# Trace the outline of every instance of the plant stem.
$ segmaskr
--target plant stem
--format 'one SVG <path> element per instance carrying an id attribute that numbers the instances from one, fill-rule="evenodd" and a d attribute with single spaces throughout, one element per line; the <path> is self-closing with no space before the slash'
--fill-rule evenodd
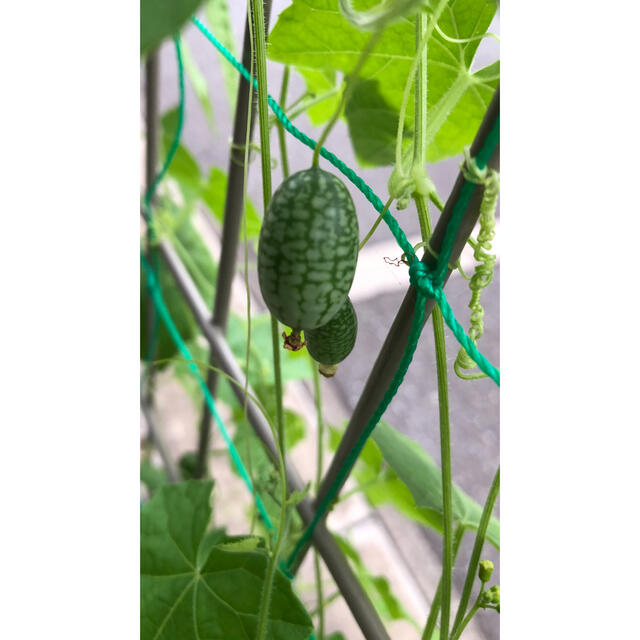
<path id="1" fill-rule="evenodd" d="M 453 558 L 452 478 L 451 463 L 448 388 L 448 381 L 443 317 L 439 307 L 435 306 L 432 313 L 438 387 L 442 481 L 443 503 L 443 566 L 441 582 L 442 583 L 440 640 L 448 640 L 449 629 L 451 594 L 451 582 Z M 426 202 L 423 196 L 416 192 L 414 198 L 418 212 L 423 241 L 427 242 L 431 234 L 431 226 Z"/>
<path id="2" fill-rule="evenodd" d="M 440 422 L 441 459 L 443 494 L 443 562 L 440 640 L 447 640 L 450 615 L 452 560 L 452 541 L 453 529 L 452 506 L 452 482 L 449 413 L 447 366 L 446 359 L 444 325 L 442 314 L 438 306 L 433 309 L 433 328 L 436 351 L 436 357 Z"/>
<path id="3" fill-rule="evenodd" d="M 385 205 L 382 213 L 380 214 L 367 234 L 360 244 L 358 250 L 359 252 L 363 248 L 374 233 L 377 228 L 391 205 L 393 199 L 391 196 Z"/>
<path id="4" fill-rule="evenodd" d="M 290 106 L 286 112 L 288 119 L 292 121 L 310 108 L 334 96 L 339 92 L 339 87 L 334 88 L 313 97 L 304 98 L 304 95 L 301 101 L 297 101 Z"/>
<path id="5" fill-rule="evenodd" d="M 322 607 L 326 607 L 337 599 L 341 597 L 342 595 L 340 591 L 336 591 L 326 598 L 323 602 Z M 316 608 L 308 612 L 311 618 L 312 617 L 318 614 L 319 609 Z"/>
<path id="6" fill-rule="evenodd" d="M 438 584 L 426 624 L 422 635 L 421 640 L 431 640 L 437 622 L 438 614 L 440 610 L 442 586 L 442 576 L 438 583 Z M 464 534 L 465 530 L 463 526 L 458 526 L 455 533 L 453 549 L 453 561 L 457 556 Z"/>
<path id="7" fill-rule="evenodd" d="M 289 176 L 289 169 L 284 128 L 278 120 L 278 135 L 282 169 L 283 175 L 285 179 Z M 289 81 L 290 73 L 290 67 L 287 65 L 284 70 L 279 101 L 281 105 L 285 104 Z"/>
<path id="8" fill-rule="evenodd" d="M 371 34 L 371 35 L 362 51 L 354 68 L 349 75 L 339 103 L 331 119 L 326 126 L 317 142 L 314 152 L 312 162 L 312 167 L 317 167 L 319 162 L 320 149 L 322 148 L 331 130 L 339 118 L 355 86 L 358 76 L 371 52 L 377 43 L 382 33 L 381 29 Z"/>
<path id="9" fill-rule="evenodd" d="M 495 503 L 499 492 L 500 480 L 500 467 L 498 467 L 495 474 L 481 517 L 468 567 L 464 585 L 457 613 L 453 624 L 452 633 L 456 632 L 459 626 L 464 624 L 463 619 L 471 594 L 476 575 L 477 569 L 485 539 L 487 530 Z"/>
<path id="10" fill-rule="evenodd" d="M 415 116 L 413 152 L 413 166 L 424 166 L 426 157 L 427 102 L 427 50 L 428 44 L 427 37 L 427 17 L 425 11 L 418 11 L 415 18 L 415 36 L 416 54 L 419 58 L 419 63 L 416 71 L 415 80 Z"/>
<path id="11" fill-rule="evenodd" d="M 448 640 L 451 598 L 453 554 L 452 475 L 451 467 L 448 380 L 443 317 L 437 305 L 432 312 L 437 374 L 440 430 L 441 464 L 443 503 L 443 540 L 441 590 L 441 613 L 440 640 Z M 414 165 L 424 166 L 426 155 L 427 111 L 427 41 L 432 29 L 433 18 L 427 23 L 427 15 L 421 10 L 416 16 L 415 30 L 416 53 L 420 55 L 416 75 L 415 106 L 415 124 L 413 158 Z M 428 241 L 432 233 L 427 204 L 422 194 L 415 192 L 414 197 L 418 213 L 423 243 Z"/>
<path id="12" fill-rule="evenodd" d="M 315 361 L 311 360 L 317 421 L 317 458 L 316 481 L 316 493 L 320 485 L 322 477 L 323 459 L 324 427 L 322 408 L 321 383 L 319 371 Z M 317 601 L 318 619 L 318 640 L 324 640 L 324 602 L 320 561 L 320 557 L 316 548 L 314 551 L 314 561 Z"/>
<path id="13" fill-rule="evenodd" d="M 279 438 L 281 445 L 281 452 L 283 459 L 285 454 L 284 433 L 284 421 L 282 403 L 282 388 L 280 366 L 280 337 L 277 320 L 272 315 L 272 335 L 274 354 L 274 366 L 276 373 L 276 395 L 279 399 L 277 405 L 277 421 Z M 285 130 L 281 123 L 278 120 L 278 136 L 282 169 L 284 180 L 289 176 L 289 171 L 288 154 L 286 145 Z M 289 66 L 285 66 L 280 95 L 280 105 L 285 103 L 288 89 L 290 70 Z M 276 327 L 274 332 L 274 322 Z"/>
<path id="14" fill-rule="evenodd" d="M 449 0 L 440 0 L 440 2 L 431 15 L 431 18 L 421 39 L 416 48 L 416 53 L 404 88 L 403 97 L 399 113 L 398 126 L 396 140 L 396 165 L 402 170 L 402 143 L 404 134 L 405 116 L 408 104 L 411 87 L 416 76 L 416 70 L 421 60 L 420 52 L 427 46 L 427 42 L 431 35 L 435 24 L 444 10 Z M 426 121 L 423 129 L 426 134 Z M 415 120 L 418 117 L 416 113 Z"/>
<path id="15" fill-rule="evenodd" d="M 284 427 L 282 400 L 282 383 L 280 365 L 280 351 L 278 321 L 271 315 L 271 326 L 274 360 L 274 370 L 276 401 L 276 412 L 279 458 L 279 466 L 282 495 L 282 499 L 276 544 L 269 558 L 262 592 L 256 639 L 265 640 L 267 631 L 272 588 L 280 550 L 285 533 L 287 506 L 287 487 L 285 462 Z M 253 28 L 257 77 L 262 179 L 264 212 L 267 213 L 272 191 L 267 92 L 266 43 L 263 0 L 251 0 L 250 4 L 253 21 Z"/>
<path id="16" fill-rule="evenodd" d="M 479 598 L 473 606 L 469 613 L 464 619 L 460 625 L 458 629 L 453 631 L 450 640 L 457 640 L 480 607 L 479 604 Z"/>
<path id="17" fill-rule="evenodd" d="M 258 105 L 263 196 L 264 213 L 266 214 L 272 194 L 271 163 L 268 117 L 266 54 L 264 11 L 262 0 L 251 0 L 251 6 L 253 17 L 253 33 L 255 44 L 256 73 L 258 88 Z M 278 322 L 275 317 L 271 315 L 271 327 L 273 350 L 275 387 L 276 393 L 276 421 L 279 441 L 278 445 L 284 459 L 284 427 L 282 397 L 282 387 L 280 357 L 280 339 Z"/>
<path id="18" fill-rule="evenodd" d="M 247 418 L 248 402 L 248 391 L 250 371 L 251 351 L 251 297 L 248 272 L 249 268 L 248 236 L 247 227 L 247 209 L 248 195 L 247 190 L 248 178 L 249 150 L 252 129 L 251 124 L 253 113 L 251 106 L 253 102 L 253 84 L 249 82 L 249 87 L 246 130 L 244 150 L 243 173 L 243 254 L 244 277 L 247 311 L 247 340 L 245 372 L 245 380 L 243 410 L 243 418 L 245 446 L 245 455 L 247 462 L 247 468 L 252 487 L 256 487 L 252 465 L 248 416 Z M 254 500 L 251 521 L 250 532 L 252 535 L 256 523 L 258 510 Z M 249 21 L 249 34 L 251 50 L 255 51 L 253 32 Z"/>

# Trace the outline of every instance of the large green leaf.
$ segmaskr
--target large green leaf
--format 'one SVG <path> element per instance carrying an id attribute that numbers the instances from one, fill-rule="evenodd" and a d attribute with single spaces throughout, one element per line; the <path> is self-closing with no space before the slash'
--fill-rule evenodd
<path id="1" fill-rule="evenodd" d="M 242 551 L 242 546 L 230 546 L 222 531 L 207 531 L 211 515 L 210 496 L 213 483 L 209 481 L 190 481 L 183 483 L 164 486 L 141 510 L 141 640 L 221 640 L 251 638 L 255 637 L 261 597 L 268 558 L 263 550 Z M 292 591 L 290 582 L 277 570 L 275 577 L 269 615 L 267 637 L 277 640 L 304 640 L 312 630 L 312 623 L 307 612 Z"/>
<path id="2" fill-rule="evenodd" d="M 353 93 L 345 108 L 345 113 L 349 127 L 350 137 L 360 163 L 364 166 L 376 166 L 389 165 L 395 163 L 395 147 L 397 135 L 398 112 L 396 108 L 387 103 L 378 90 L 379 84 L 377 80 L 358 80 L 355 85 Z M 406 151 L 411 146 L 412 130 L 407 126 L 404 131 L 403 142 L 403 150 Z"/>
<path id="3" fill-rule="evenodd" d="M 178 32 L 183 25 L 196 10 L 203 0 L 140 0 L 140 52 L 143 57 L 158 46 L 163 39 Z"/>
<path id="4" fill-rule="evenodd" d="M 386 461 L 409 490 L 417 506 L 428 511 L 435 518 L 442 519 L 442 486 L 440 469 L 429 455 L 415 442 L 402 434 L 386 423 L 380 423 L 374 432 L 373 437 Z M 464 527 L 477 529 L 483 508 L 455 485 L 453 491 L 453 517 L 455 522 Z M 487 532 L 487 538 L 495 547 L 499 549 L 499 521 L 492 516 Z"/>
<path id="5" fill-rule="evenodd" d="M 475 73 L 471 73 L 471 64 L 479 43 L 454 44 L 446 41 L 434 31 L 428 43 L 428 89 L 427 160 L 433 162 L 461 152 L 465 145 L 470 144 L 497 85 L 497 65 Z M 346 114 L 357 158 L 362 163 L 370 166 L 392 163 L 399 109 L 415 49 L 414 25 L 412 20 L 402 19 L 387 28 L 362 69 L 360 77 L 375 83 L 358 83 L 354 89 Z M 338 10 L 338 0 L 294 0 L 292 5 L 282 12 L 270 36 L 269 56 L 273 60 L 317 70 L 333 70 L 348 73 L 352 71 L 370 35 L 350 25 Z M 444 32 L 455 38 L 462 39 L 485 33 L 497 9 L 497 0 L 451 0 L 445 3 L 431 0 L 439 25 Z M 414 105 L 412 97 L 408 103 L 406 127 L 412 129 Z M 375 5 L 378 0 L 362 0 L 357 8 L 364 9 Z M 379 127 L 382 117 L 385 121 L 383 127 Z"/>

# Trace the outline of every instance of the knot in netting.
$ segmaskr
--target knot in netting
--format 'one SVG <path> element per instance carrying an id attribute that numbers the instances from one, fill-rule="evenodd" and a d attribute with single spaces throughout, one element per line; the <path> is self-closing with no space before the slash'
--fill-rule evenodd
<path id="1" fill-rule="evenodd" d="M 437 298 L 438 296 L 439 287 L 434 280 L 434 275 L 429 269 L 425 263 L 415 258 L 409 267 L 409 276 L 411 285 L 418 290 L 430 298 Z"/>

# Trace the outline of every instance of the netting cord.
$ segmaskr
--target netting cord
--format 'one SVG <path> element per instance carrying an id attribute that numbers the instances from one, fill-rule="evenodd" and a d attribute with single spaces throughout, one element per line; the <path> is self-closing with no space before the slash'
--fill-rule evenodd
<path id="1" fill-rule="evenodd" d="M 228 449 L 234 465 L 245 484 L 255 499 L 257 508 L 268 530 L 274 530 L 273 524 L 260 497 L 254 489 L 250 477 L 234 444 L 221 418 L 214 401 L 204 380 L 200 375 L 199 370 L 170 315 L 162 296 L 158 275 L 157 252 L 152 255 L 156 258 L 151 265 L 141 251 L 140 256 L 146 279 L 147 287 L 155 307 L 172 340 L 184 358 L 202 390 L 207 406 L 213 416 Z M 173 140 L 162 167 L 144 196 L 143 211 L 150 230 L 150 239 L 155 242 L 155 234 L 152 213 L 152 200 L 172 161 L 179 145 L 184 121 L 184 71 L 179 38 L 177 35 L 174 39 L 178 66 L 179 86 L 179 100 L 178 121 Z M 157 335 L 157 323 L 154 318 L 152 333 L 152 342 Z M 149 349 L 147 367 L 151 367 L 150 356 L 153 350 Z"/>
<path id="2" fill-rule="evenodd" d="M 444 319 L 458 341 L 482 371 L 500 386 L 500 373 L 477 348 L 457 321 L 442 289 L 455 239 L 463 216 L 476 185 L 466 180 L 454 205 L 436 265 L 432 271 L 418 259 L 413 248 L 397 221 L 367 183 L 335 155 L 323 147 L 319 154 L 325 158 L 359 189 L 379 214 L 383 214 L 383 219 L 408 258 L 410 282 L 417 292 L 415 310 L 408 342 L 397 370 L 382 400 L 346 459 L 316 510 L 313 518 L 303 533 L 286 562 L 280 566 L 288 576 L 298 554 L 311 539 L 314 529 L 330 507 L 372 432 L 400 386 L 411 362 L 424 324 L 426 297 L 432 298 L 440 308 Z M 250 73 L 215 37 L 197 17 L 192 16 L 192 22 L 245 79 L 258 90 L 257 80 Z M 268 94 L 267 99 L 272 111 L 288 132 L 311 149 L 315 149 L 317 143 L 293 125 L 273 98 Z M 475 159 L 478 169 L 483 169 L 492 155 L 499 141 L 499 118 L 498 116 Z"/>

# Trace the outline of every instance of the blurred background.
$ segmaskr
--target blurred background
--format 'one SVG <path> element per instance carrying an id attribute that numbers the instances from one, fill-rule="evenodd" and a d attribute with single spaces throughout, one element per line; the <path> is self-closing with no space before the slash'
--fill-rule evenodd
<path id="1" fill-rule="evenodd" d="M 408 615 L 422 627 L 440 574 L 441 536 L 408 520 L 386 505 L 373 510 L 362 496 L 357 494 L 339 504 L 329 517 L 329 528 L 352 541 L 371 573 L 385 576 Z M 328 423 L 340 427 L 353 409 L 408 286 L 407 267 L 390 265 L 384 258 L 397 259 L 401 253 L 390 232 L 383 223 L 361 253 L 351 295 L 359 321 L 357 344 L 334 378 L 322 381 Z M 449 367 L 453 479 L 455 483 L 480 504 L 484 504 L 499 458 L 499 390 L 489 379 L 463 381 Z M 191 82 L 186 83 L 186 109 L 182 142 L 197 161 L 203 176 L 216 167 L 227 172 L 233 117 L 225 90 L 223 65 L 228 64 L 192 24 L 182 30 L 189 57 L 198 68 L 212 109 L 208 116 Z M 433 338 L 430 320 L 425 328 L 407 377 L 383 418 L 418 443 L 439 463 L 438 402 Z M 170 371 L 162 371 L 156 379 L 155 419 L 173 460 L 196 448 L 201 403 Z M 244 532 L 249 503 L 245 490 L 228 466 L 221 441 L 213 432 L 212 472 L 219 488 L 223 486 L 224 498 L 216 501 L 216 518 L 233 531 Z M 313 391 L 310 381 L 300 380 L 288 384 L 285 403 L 306 419 L 307 439 L 295 447 L 291 455 L 305 481 L 314 479 L 315 458 Z M 500 212 L 492 251 L 498 256 L 492 285 L 482 291 L 485 331 L 479 345 L 483 353 L 499 367 Z M 159 52 L 161 116 L 178 105 L 178 85 L 175 52 L 172 42 L 165 42 Z M 447 297 L 462 326 L 468 327 L 470 293 L 467 282 L 455 271 L 446 286 Z M 338 599 L 326 609 L 327 631 L 342 631 L 349 640 L 363 637 L 345 604 Z M 215 260 L 220 256 L 220 224 L 200 206 L 192 219 Z M 446 200 L 456 178 L 461 157 L 455 157 L 427 167 L 441 197 Z M 339 121 L 325 145 L 352 167 L 358 167 L 345 122 Z M 463 637 L 494 639 L 499 637 L 499 617 L 492 611 L 480 612 Z M 348 183 L 358 213 L 361 238 L 367 233 L 377 215 L 361 194 Z M 260 215 L 262 199 L 259 154 L 255 154 L 249 168 L 247 190 Z M 287 142 L 291 172 L 310 166 L 312 152 L 289 136 Z M 367 183 L 385 200 L 391 167 L 360 170 Z M 411 206 L 403 211 L 393 212 L 413 245 L 421 240 L 416 212 Z M 244 2 L 229 2 L 237 52 L 241 51 L 246 10 Z M 464 539 L 454 571 L 454 586 L 460 591 L 474 538 L 470 533 Z M 297 581 L 302 598 L 314 603 L 311 557 L 309 553 Z M 473 66 L 477 69 L 498 59 L 498 44 L 490 38 L 482 40 Z M 389 620 L 391 638 L 420 638 L 420 632 L 406 619 Z M 278 96 L 284 65 L 268 62 L 268 81 L 271 95 Z M 255 276 L 255 251 L 249 251 L 254 312 L 265 312 Z M 246 312 L 244 285 L 239 276 L 232 298 L 232 310 L 241 315 Z M 282 179 L 275 127 L 272 129 L 274 188 Z M 290 99 L 305 91 L 304 80 L 292 70 L 289 88 Z M 499 583 L 499 557 L 494 548 L 486 544 L 482 557 L 491 559 L 496 567 L 492 583 Z M 446 328 L 448 360 L 452 366 L 458 351 L 458 344 Z M 319 131 L 302 115 L 295 125 L 317 139 Z M 272 27 L 289 2 L 274 0 L 270 23 Z M 472 257 L 468 247 L 461 262 L 467 273 L 472 272 Z M 144 71 L 142 75 L 142 129 L 144 137 Z M 327 571 L 325 595 L 335 591 Z M 488 30 L 499 33 L 499 14 Z M 328 448 L 324 458 L 326 467 L 332 456 Z M 147 420 L 142 418 L 143 437 L 147 432 Z M 230 407 L 222 414 L 231 422 Z M 431 208 L 434 224 L 438 212 Z M 324 169 L 336 172 L 325 162 Z"/>

